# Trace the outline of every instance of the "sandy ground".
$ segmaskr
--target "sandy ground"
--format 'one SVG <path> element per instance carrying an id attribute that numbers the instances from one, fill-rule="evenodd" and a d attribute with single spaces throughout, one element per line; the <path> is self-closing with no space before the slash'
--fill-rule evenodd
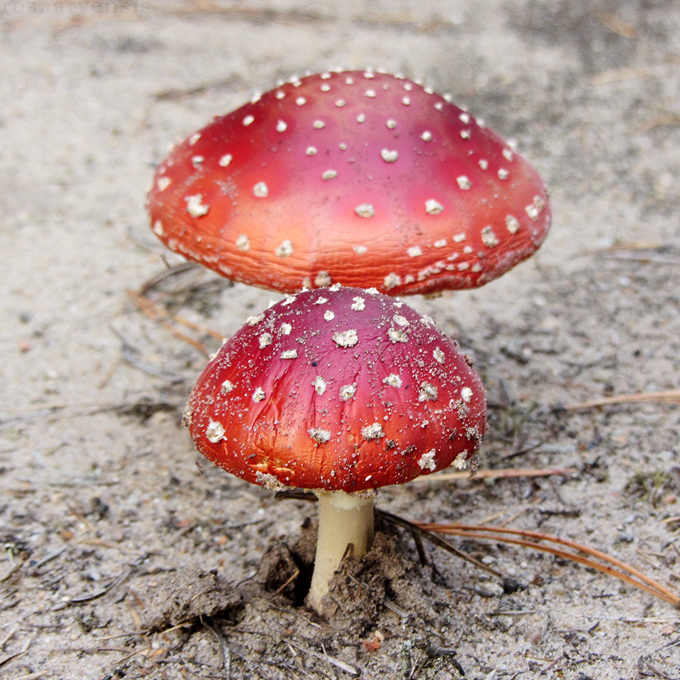
<path id="1" fill-rule="evenodd" d="M 178 0 L 174 3 L 0 2 L 0 310 L 0 675 L 4 678 L 416 678 L 562 678 L 581 679 L 680 678 L 680 618 L 672 606 L 569 561 L 497 543 L 452 540 L 523 586 L 507 593 L 485 573 L 427 544 L 424 566 L 408 533 L 382 534 L 373 557 L 337 583 L 338 612 L 328 622 L 314 617 L 276 577 L 291 571 L 291 548 L 316 511 L 304 501 L 275 501 L 273 495 L 200 462 L 178 417 L 205 356 L 136 309 L 127 294 L 179 259 L 164 252 L 148 229 L 144 208 L 145 190 L 170 144 L 290 75 L 337 66 L 401 71 L 453 96 L 521 149 L 543 174 L 552 192 L 554 227 L 538 256 L 479 291 L 408 300 L 474 353 L 492 405 L 481 467 L 571 468 L 567 477 L 469 482 L 420 481 L 381 492 L 378 506 L 417 521 L 507 522 L 587 543 L 629 562 L 680 591 L 680 521 L 665 521 L 680 514 L 680 411 L 677 404 L 632 404 L 568 411 L 553 408 L 601 397 L 680 389 L 680 5 L 669 0 L 569 2 L 565 0 L 487 0 L 483 3 L 264 0 L 247 3 Z M 151 291 L 157 303 L 183 303 L 179 315 L 227 336 L 273 296 L 193 270 Z M 206 333 L 183 329 L 212 352 L 220 343 Z M 190 618 L 194 625 L 156 633 Z M 269 566 L 253 578 L 267 549 Z"/>

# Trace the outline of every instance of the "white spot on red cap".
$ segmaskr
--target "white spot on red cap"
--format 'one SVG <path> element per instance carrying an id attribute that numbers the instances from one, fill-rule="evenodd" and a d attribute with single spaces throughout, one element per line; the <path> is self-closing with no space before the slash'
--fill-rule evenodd
<path id="1" fill-rule="evenodd" d="M 339 391 L 339 396 L 342 401 L 346 401 L 350 399 L 355 396 L 356 391 L 357 387 L 356 384 L 349 384 L 341 387 Z"/>
<path id="2" fill-rule="evenodd" d="M 383 383 L 389 386 L 396 388 L 400 388 L 402 385 L 402 379 L 397 374 L 391 374 L 382 380 Z"/>
<path id="3" fill-rule="evenodd" d="M 229 380 L 225 380 L 222 384 L 220 390 L 221 394 L 226 394 L 232 391 L 235 389 L 235 385 L 230 381 Z"/>
<path id="4" fill-rule="evenodd" d="M 479 166 L 482 170 L 486 170 L 488 167 L 488 161 L 484 159 L 480 159 L 478 162 Z"/>
<path id="5" fill-rule="evenodd" d="M 428 199 L 425 203 L 425 212 L 430 215 L 435 215 L 441 213 L 444 209 L 441 203 L 434 199 Z"/>
<path id="6" fill-rule="evenodd" d="M 325 72 L 320 75 L 320 77 L 321 79 L 326 80 L 331 78 L 331 74 L 329 72 Z"/>
<path id="7" fill-rule="evenodd" d="M 256 316 L 252 316 L 247 318 L 246 323 L 250 326 L 254 326 L 261 322 L 264 318 L 264 313 L 262 313 Z"/>
<path id="8" fill-rule="evenodd" d="M 507 179 L 509 174 L 508 170 L 504 168 L 500 168 L 497 173 L 499 178 L 499 179 L 503 180 Z"/>
<path id="9" fill-rule="evenodd" d="M 278 120 L 276 127 L 277 132 L 281 133 L 285 131 L 287 129 L 287 125 L 285 121 L 281 120 Z"/>
<path id="10" fill-rule="evenodd" d="M 368 70 L 363 73 L 363 77 L 366 79 L 371 79 L 375 78 L 375 74 L 372 71 Z"/>
<path id="11" fill-rule="evenodd" d="M 420 136 L 420 138 L 424 141 L 428 142 L 432 140 L 432 134 L 429 130 L 425 130 Z"/>
<path id="12" fill-rule="evenodd" d="M 310 437 L 319 443 L 325 443 L 329 441 L 331 437 L 331 431 L 320 428 L 310 428 L 308 431 Z"/>
<path id="13" fill-rule="evenodd" d="M 457 243 L 459 243 L 465 240 L 466 240 L 466 233 L 465 235 L 464 231 L 453 236 L 453 241 Z"/>
<path id="14" fill-rule="evenodd" d="M 331 169 L 324 171 L 322 174 L 322 179 L 325 180 L 330 180 L 336 178 L 338 175 L 337 171 Z"/>
<path id="15" fill-rule="evenodd" d="M 460 470 L 464 470 L 467 466 L 467 461 L 466 459 L 469 451 L 465 450 L 460 453 L 457 456 L 454 460 L 452 466 Z"/>
<path id="16" fill-rule="evenodd" d="M 470 116 L 467 112 L 463 112 L 459 115 L 459 119 L 466 125 L 469 124 L 470 120 Z"/>
<path id="17" fill-rule="evenodd" d="M 288 335 L 292 332 L 292 328 L 291 324 L 287 323 L 283 322 L 285 323 L 282 323 L 278 331 L 284 335 Z"/>
<path id="18" fill-rule="evenodd" d="M 407 96 L 402 98 L 402 104 L 406 106 L 409 106 L 411 102 L 411 101 L 410 97 Z"/>
<path id="19" fill-rule="evenodd" d="M 465 129 L 460 131 L 460 137 L 463 139 L 468 140 L 471 138 L 471 134 L 470 130 Z"/>
<path id="20" fill-rule="evenodd" d="M 263 332 L 259 337 L 259 345 L 260 349 L 263 349 L 272 343 L 273 339 L 271 334 L 267 332 Z"/>
<path id="21" fill-rule="evenodd" d="M 265 397 L 265 390 L 260 387 L 258 387 L 254 392 L 252 397 L 254 401 L 258 402 L 262 401 Z"/>
<path id="22" fill-rule="evenodd" d="M 232 160 L 233 159 L 232 154 L 225 154 L 219 159 L 218 164 L 222 167 L 228 167 Z"/>
<path id="23" fill-rule="evenodd" d="M 394 323 L 402 327 L 409 327 L 410 323 L 404 316 L 400 315 L 394 315 L 393 318 Z"/>
<path id="24" fill-rule="evenodd" d="M 246 115 L 243 119 L 242 122 L 244 126 L 248 126 L 252 124 L 254 121 L 254 116 L 249 114 L 250 115 Z"/>
<path id="25" fill-rule="evenodd" d="M 298 356 L 297 350 L 293 349 L 294 350 L 286 350 L 281 353 L 281 359 L 291 360 L 297 358 Z"/>
<path id="26" fill-rule="evenodd" d="M 196 195 L 188 196 L 184 199 L 187 203 L 187 212 L 193 217 L 197 218 L 203 216 L 209 212 L 209 206 L 202 203 L 202 197 L 201 193 Z"/>
<path id="27" fill-rule="evenodd" d="M 361 204 L 354 209 L 354 212 L 359 216 L 365 218 L 370 218 L 374 216 L 375 211 L 372 205 L 367 203 L 363 203 L 365 204 Z"/>
<path id="28" fill-rule="evenodd" d="M 321 91 L 326 92 L 330 91 L 331 88 L 330 85 L 326 84 L 322 84 L 320 87 Z"/>
<path id="29" fill-rule="evenodd" d="M 395 150 L 381 149 L 381 157 L 385 162 L 392 163 L 396 162 L 399 156 L 398 152 Z"/>
<path id="30" fill-rule="evenodd" d="M 482 241 L 487 247 L 491 248 L 497 246 L 499 242 L 491 226 L 489 225 L 484 227 L 481 231 L 481 237 Z"/>
<path id="31" fill-rule="evenodd" d="M 393 119 L 388 119 L 386 123 L 386 127 L 389 129 L 393 129 L 396 128 L 397 124 L 397 122 Z"/>
<path id="32" fill-rule="evenodd" d="M 279 99 L 279 100 L 284 98 L 285 97 L 285 93 L 283 91 L 279 90 L 276 93 L 276 98 Z"/>
<path id="33" fill-rule="evenodd" d="M 367 247 L 362 245 L 358 245 L 353 247 L 353 251 L 357 254 L 361 255 L 366 253 L 368 249 L 367 248 Z"/>
<path id="34" fill-rule="evenodd" d="M 275 249 L 275 254 L 277 257 L 284 258 L 288 257 L 292 255 L 294 251 L 292 243 L 290 240 L 285 240 Z"/>
<path id="35" fill-rule="evenodd" d="M 387 290 L 391 289 L 400 285 L 401 284 L 401 280 L 400 276 L 395 273 L 389 273 L 384 279 L 384 285 Z"/>
<path id="36" fill-rule="evenodd" d="M 505 147 L 507 148 L 504 148 L 502 153 L 505 158 L 509 161 L 512 161 L 514 157 L 513 151 L 509 148 Z"/>
<path id="37" fill-rule="evenodd" d="M 459 187 L 464 190 L 469 190 L 472 185 L 468 177 L 464 175 L 456 177 L 456 181 Z"/>
<path id="38" fill-rule="evenodd" d="M 358 342 L 358 335 L 356 329 L 351 329 L 341 332 L 337 332 L 333 334 L 332 338 L 335 343 L 339 346 L 345 348 L 354 347 Z"/>
<path id="39" fill-rule="evenodd" d="M 331 285 L 331 278 L 327 271 L 319 271 L 315 278 L 314 282 L 317 287 L 325 287 Z"/>
<path id="40" fill-rule="evenodd" d="M 308 146 L 305 151 L 306 155 L 311 156 L 316 155 L 317 153 L 317 148 L 313 146 Z"/>
<path id="41" fill-rule="evenodd" d="M 507 215 L 505 219 L 506 226 L 508 230 L 511 234 L 515 234 L 519 230 L 520 226 L 519 221 L 515 217 L 511 215 Z"/>
<path id="42" fill-rule="evenodd" d="M 357 296 L 353 298 L 353 303 L 350 308 L 354 311 L 365 311 L 365 299 Z"/>
<path id="43" fill-rule="evenodd" d="M 272 491 L 278 491 L 286 487 L 285 485 L 279 481 L 275 475 L 261 472 L 262 471 L 257 471 L 255 475 L 256 479 L 256 483 L 266 489 Z"/>
<path id="44" fill-rule="evenodd" d="M 434 106 L 436 109 L 441 111 L 443 108 L 443 103 L 439 101 L 435 103 Z"/>
<path id="45" fill-rule="evenodd" d="M 376 93 L 375 90 L 371 89 L 369 89 L 365 91 L 365 96 L 369 98 L 374 98 L 376 97 Z"/>
<path id="46" fill-rule="evenodd" d="M 430 451 L 422 455 L 418 462 L 419 467 L 424 470 L 424 469 L 428 469 L 433 472 L 436 468 L 435 456 L 436 454 L 436 449 L 431 449 Z"/>
<path id="47" fill-rule="evenodd" d="M 302 96 L 298 96 L 295 100 L 295 103 L 299 106 L 301 106 L 305 104 L 307 100 L 306 99 L 306 98 Z"/>
<path id="48" fill-rule="evenodd" d="M 461 398 L 462 398 L 464 402 L 469 403 L 473 395 L 473 393 L 472 389 L 466 386 L 461 389 Z"/>
<path id="49" fill-rule="evenodd" d="M 288 306 L 294 303 L 296 299 L 296 295 L 290 295 L 285 298 L 285 300 L 281 303 L 282 305 L 283 306 Z"/>
<path id="50" fill-rule="evenodd" d="M 442 239 L 435 241 L 434 244 L 433 244 L 435 248 L 440 248 L 445 247 L 447 243 L 446 239 Z"/>
<path id="51" fill-rule="evenodd" d="M 354 80 L 353 77 L 349 76 L 347 76 L 345 80 L 345 83 L 349 85 L 354 84 Z"/>
<path id="52" fill-rule="evenodd" d="M 197 143 L 201 136 L 201 134 L 197 132 L 198 133 L 193 134 L 189 139 L 189 146 L 193 146 Z"/>
<path id="53" fill-rule="evenodd" d="M 196 155 L 191 158 L 192 165 L 196 168 L 200 168 L 205 159 L 204 156 L 200 155 Z"/>
<path id="54" fill-rule="evenodd" d="M 170 178 L 166 177 L 160 177 L 157 182 L 157 186 L 158 190 L 162 192 L 163 191 L 169 186 L 171 182 Z"/>
<path id="55" fill-rule="evenodd" d="M 164 232 L 163 226 L 160 220 L 156 220 L 153 225 L 153 230 L 155 234 L 161 237 L 165 236 L 165 230 Z"/>
<path id="56" fill-rule="evenodd" d="M 324 378 L 320 376 L 316 376 L 312 384 L 314 386 L 315 390 L 318 395 L 323 395 L 327 389 L 327 382 Z"/>
<path id="57" fill-rule="evenodd" d="M 356 119 L 358 123 L 364 123 L 366 120 L 366 115 L 363 113 L 359 113 L 361 114 L 358 114 Z"/>
<path id="58" fill-rule="evenodd" d="M 418 246 L 414 246 L 409 248 L 408 247 L 407 253 L 409 257 L 414 257 L 421 256 L 422 254 L 422 249 Z"/>
<path id="59" fill-rule="evenodd" d="M 250 246 L 249 240 L 247 236 L 241 233 L 236 240 L 236 244 L 237 248 L 243 252 L 247 252 L 249 250 Z"/>
<path id="60" fill-rule="evenodd" d="M 206 429 L 206 436 L 209 441 L 213 443 L 218 443 L 223 439 L 225 434 L 225 430 L 221 423 L 211 420 L 210 421 Z"/>
<path id="61" fill-rule="evenodd" d="M 411 91 L 413 86 L 412 85 L 410 82 L 405 82 L 403 85 L 404 90 L 409 91 Z"/>
<path id="62" fill-rule="evenodd" d="M 345 106 L 346 105 L 346 101 L 343 99 L 339 99 L 335 101 L 335 106 L 340 108 Z"/>
<path id="63" fill-rule="evenodd" d="M 429 401 L 435 401 L 438 397 L 438 392 L 437 387 L 427 382 L 423 382 L 420 386 L 418 401 L 420 402 Z"/>
<path id="64" fill-rule="evenodd" d="M 438 347 L 436 347 L 433 351 L 433 356 L 436 361 L 441 364 L 445 364 L 446 358 L 444 352 Z"/>
<path id="65" fill-rule="evenodd" d="M 385 437 L 385 434 L 380 423 L 376 422 L 372 424 L 362 428 L 362 435 L 364 439 L 368 441 L 378 439 Z"/>
<path id="66" fill-rule="evenodd" d="M 323 129 L 325 126 L 325 122 L 317 119 L 313 123 L 313 128 L 316 129 Z"/>
<path id="67" fill-rule="evenodd" d="M 388 337 L 390 341 L 394 344 L 401 342 L 405 343 L 409 340 L 407 333 L 401 330 L 393 328 L 388 328 Z"/>
<path id="68" fill-rule="evenodd" d="M 329 310 L 324 313 L 324 318 L 326 321 L 330 321 L 334 319 L 335 315 L 335 313 Z"/>
<path id="69" fill-rule="evenodd" d="M 254 196 L 262 198 L 268 196 L 268 188 L 265 182 L 257 182 L 253 188 L 253 192 Z"/>

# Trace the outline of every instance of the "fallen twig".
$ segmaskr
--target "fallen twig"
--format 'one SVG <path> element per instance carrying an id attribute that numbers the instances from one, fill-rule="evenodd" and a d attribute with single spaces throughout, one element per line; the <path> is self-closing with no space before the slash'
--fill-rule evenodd
<path id="1" fill-rule="evenodd" d="M 164 328 L 177 337 L 193 347 L 206 356 L 208 355 L 208 351 L 203 344 L 177 329 L 168 319 L 169 318 L 176 322 L 189 327 L 190 322 L 175 315 L 168 317 L 163 310 L 145 297 L 131 290 L 127 294 L 137 307 L 141 311 L 150 319 L 157 322 Z M 195 324 L 191 324 L 191 328 L 198 328 L 212 335 L 216 334 Z"/>
<path id="2" fill-rule="evenodd" d="M 460 550 L 446 541 L 437 536 L 436 533 L 425 524 L 414 523 L 387 511 L 376 509 L 378 516 L 391 523 L 397 525 L 421 536 L 435 545 L 445 550 L 483 570 L 499 578 L 502 578 L 502 574 L 473 557 Z M 432 525 L 435 526 L 448 526 L 446 525 Z"/>
<path id="3" fill-rule="evenodd" d="M 505 542 L 535 549 L 574 561 L 619 579 L 651 594 L 677 607 L 680 606 L 680 597 L 668 588 L 631 566 L 603 552 L 561 537 L 525 530 L 474 525 L 418 523 L 417 526 L 432 532 Z M 542 544 L 541 541 L 562 545 L 605 562 L 601 564 L 586 557 Z M 511 534 L 522 538 L 510 538 Z"/>
<path id="4" fill-rule="evenodd" d="M 584 410 L 601 406 L 631 403 L 680 403 L 680 390 L 665 391 L 642 393 L 612 396 L 564 406 L 563 409 L 569 411 Z"/>
<path id="5" fill-rule="evenodd" d="M 520 477 L 564 476 L 568 476 L 577 472 L 577 470 L 570 468 L 558 468 L 554 469 L 501 469 L 479 470 L 472 478 L 468 472 L 449 472 L 438 474 L 423 476 L 412 481 L 445 481 L 463 479 L 515 478 Z"/>
<path id="6" fill-rule="evenodd" d="M 224 638 L 218 630 L 205 620 L 204 619 L 203 624 L 211 633 L 215 638 L 219 644 L 222 667 L 225 680 L 230 680 L 231 676 L 231 652 Z"/>

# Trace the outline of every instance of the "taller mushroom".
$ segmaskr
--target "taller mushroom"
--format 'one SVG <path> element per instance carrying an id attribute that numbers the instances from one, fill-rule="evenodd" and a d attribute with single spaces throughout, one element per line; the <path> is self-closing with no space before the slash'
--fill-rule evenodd
<path id="1" fill-rule="evenodd" d="M 541 178 L 525 159 L 478 120 L 433 91 L 403 77 L 368 71 L 338 71 L 313 75 L 285 83 L 205 127 L 185 140 L 159 165 L 148 202 L 153 230 L 169 248 L 234 280 L 287 293 L 334 284 L 375 288 L 392 296 L 480 286 L 496 278 L 536 251 L 551 225 L 547 194 Z"/>
<path id="2" fill-rule="evenodd" d="M 485 429 L 486 401 L 481 381 L 453 342 L 434 326 L 432 320 L 375 290 L 345 288 L 335 285 L 323 291 L 307 291 L 289 297 L 251 319 L 222 348 L 200 376 L 190 398 L 185 417 L 198 449 L 216 464 L 247 481 L 274 489 L 285 486 L 315 489 L 319 497 L 319 531 L 315 568 L 308 600 L 318 610 L 329 581 L 350 544 L 355 557 L 363 555 L 373 540 L 373 491 L 388 484 L 398 484 L 452 465 L 463 469 L 476 453 Z"/>

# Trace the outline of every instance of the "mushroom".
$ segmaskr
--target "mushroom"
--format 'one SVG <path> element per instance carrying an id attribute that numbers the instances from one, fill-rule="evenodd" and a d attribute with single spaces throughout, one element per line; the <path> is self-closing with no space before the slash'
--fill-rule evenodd
<path id="1" fill-rule="evenodd" d="M 368 71 L 335 71 L 291 80 L 205 127 L 180 144 L 159 166 L 148 202 L 153 230 L 169 248 L 234 280 L 287 293 L 334 284 L 376 288 L 392 296 L 482 286 L 533 254 L 549 230 L 550 214 L 546 189 L 538 174 L 526 160 L 483 123 L 432 90 L 402 77 Z"/>
<path id="2" fill-rule="evenodd" d="M 314 489 L 319 499 L 319 530 L 315 566 L 308 602 L 318 612 L 332 576 L 348 549 L 358 558 L 369 549 L 373 536 L 373 500 L 378 487 L 399 484 L 452 465 L 460 469 L 476 462 L 476 454 L 485 429 L 486 407 L 484 387 L 457 345 L 434 326 L 434 322 L 401 302 L 372 290 L 335 286 L 323 290 L 305 291 L 288 297 L 248 321 L 219 351 L 198 378 L 184 416 L 198 450 L 214 463 L 241 478 L 269 489 L 292 487 Z"/>

